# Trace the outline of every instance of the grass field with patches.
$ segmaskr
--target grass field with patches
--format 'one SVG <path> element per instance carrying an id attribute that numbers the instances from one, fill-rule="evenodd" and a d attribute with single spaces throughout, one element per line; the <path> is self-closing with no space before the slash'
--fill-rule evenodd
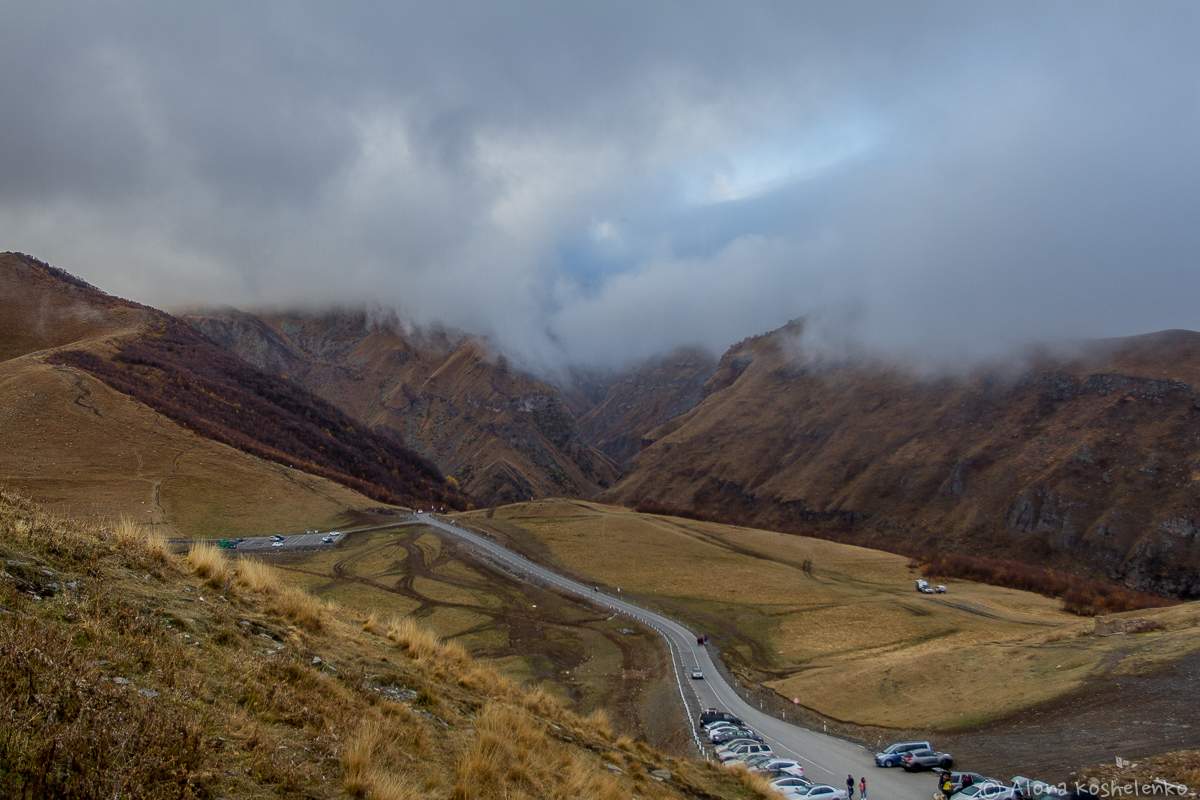
<path id="1" fill-rule="evenodd" d="M 928 596 L 914 592 L 916 573 L 905 557 L 813 538 L 634 512 L 624 508 L 570 500 L 546 500 L 463 514 L 462 519 L 539 560 L 629 594 L 714 636 L 732 669 L 745 681 L 760 683 L 834 720 L 884 727 L 910 727 L 919 708 L 919 724 L 934 729 L 961 729 L 1005 716 L 1078 689 L 1098 674 L 1157 666 L 1200 648 L 1200 606 L 1193 604 L 1136 613 L 1162 622 L 1163 631 L 1129 636 L 1097 637 L 1091 620 L 1064 613 L 1058 601 L 1031 593 L 961 581 L 950 583 L 947 595 Z"/>
<path id="2" fill-rule="evenodd" d="M 623 730 L 639 733 L 666 747 L 685 749 L 684 730 L 665 654 L 653 634 L 628 627 L 628 623 L 551 592 L 518 583 L 465 557 L 454 542 L 447 542 L 424 526 L 410 526 L 349 536 L 337 547 L 273 560 L 298 584 L 320 597 L 381 618 L 408 614 L 475 655 L 489 660 L 511 679 L 547 686 L 585 712 L 604 708 Z"/>

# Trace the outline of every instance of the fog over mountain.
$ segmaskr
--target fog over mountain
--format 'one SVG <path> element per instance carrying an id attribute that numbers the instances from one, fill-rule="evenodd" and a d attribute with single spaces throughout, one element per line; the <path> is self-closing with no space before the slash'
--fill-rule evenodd
<path id="1" fill-rule="evenodd" d="M 32 252 L 118 294 L 160 305 L 314 306 L 361 303 L 395 308 L 416 323 L 440 322 L 484 334 L 530 366 L 615 365 L 693 342 L 715 350 L 804 314 L 822 339 L 947 361 L 990 355 L 1026 341 L 1128 334 L 1171 327 L 1200 328 L 1200 49 L 1200 5 L 1193 3 L 609 3 L 26 3 L 0 1 L 0 248 Z"/>

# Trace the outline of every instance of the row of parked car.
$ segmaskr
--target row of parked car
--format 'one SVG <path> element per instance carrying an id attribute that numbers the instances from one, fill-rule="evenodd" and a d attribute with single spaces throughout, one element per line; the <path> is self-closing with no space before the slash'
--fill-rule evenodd
<path id="1" fill-rule="evenodd" d="M 717 759 L 725 766 L 742 765 L 752 772 L 761 773 L 770 780 L 772 788 L 785 798 L 804 798 L 808 800 L 848 800 L 846 791 L 826 784 L 817 784 L 807 779 L 803 765 L 794 760 L 778 757 L 759 734 L 734 715 L 712 709 L 703 711 L 699 720 L 701 728 L 713 747 Z"/>
<path id="2" fill-rule="evenodd" d="M 954 760 L 949 753 L 937 751 L 929 741 L 897 742 L 875 754 L 875 764 L 879 767 L 903 767 L 906 771 L 933 770 L 938 774 L 938 790 L 949 800 L 1064 800 L 1070 794 L 1060 787 L 1020 776 L 1016 776 L 1007 782 L 985 776 L 977 772 L 950 771 Z"/>

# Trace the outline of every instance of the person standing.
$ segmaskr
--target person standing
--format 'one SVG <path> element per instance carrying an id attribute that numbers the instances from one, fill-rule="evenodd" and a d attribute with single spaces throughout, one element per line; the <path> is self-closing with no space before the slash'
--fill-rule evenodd
<path id="1" fill-rule="evenodd" d="M 860 800 L 867 800 L 868 795 L 867 790 L 867 785 L 866 780 L 864 776 L 860 778 L 859 787 L 859 794 Z"/>
<path id="2" fill-rule="evenodd" d="M 846 781 L 847 789 L 847 794 L 848 800 L 854 800 L 855 782 L 852 774 L 848 774 Z"/>

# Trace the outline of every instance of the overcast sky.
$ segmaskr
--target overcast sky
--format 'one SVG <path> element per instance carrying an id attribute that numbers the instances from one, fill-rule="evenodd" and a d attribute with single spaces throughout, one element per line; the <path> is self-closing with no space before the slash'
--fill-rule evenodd
<path id="1" fill-rule="evenodd" d="M 876 348 L 952 360 L 983 355 L 1033 339 L 1079 338 L 1200 325 L 1200 2 L 721 3 L 671 2 L 345 2 L 0 2 L 0 248 L 31 252 L 116 293 L 165 307 L 216 303 L 242 306 L 366 303 L 396 308 L 418 324 L 439 321 L 486 335 L 530 365 L 615 364 L 692 342 L 715 350 L 804 314 L 820 318 L 827 335 L 852 337 Z"/>

